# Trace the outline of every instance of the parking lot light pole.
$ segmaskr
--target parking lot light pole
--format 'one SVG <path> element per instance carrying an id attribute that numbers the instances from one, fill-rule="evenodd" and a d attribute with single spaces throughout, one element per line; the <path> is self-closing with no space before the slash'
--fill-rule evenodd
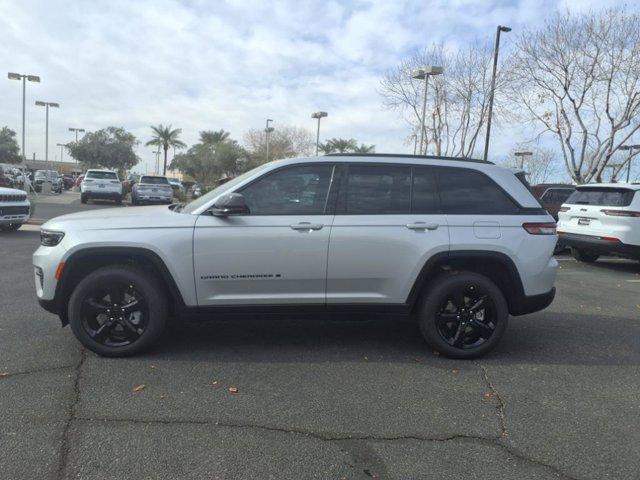
<path id="1" fill-rule="evenodd" d="M 266 161 L 269 162 L 269 134 L 274 131 L 274 128 L 269 125 L 274 120 L 270 119 L 266 119 L 266 126 L 265 130 L 266 140 Z"/>
<path id="2" fill-rule="evenodd" d="M 520 162 L 519 166 L 521 170 L 525 167 L 524 166 L 525 157 L 529 156 L 531 157 L 533 156 L 533 152 L 529 151 L 520 151 L 513 153 L 516 158 L 520 157 Z"/>
<path id="3" fill-rule="evenodd" d="M 45 147 L 45 162 L 48 162 L 48 143 L 49 121 L 49 108 L 58 108 L 60 107 L 59 103 L 54 102 L 50 102 L 36 101 L 34 105 L 40 106 L 44 106 L 46 109 L 46 124 Z"/>
<path id="4" fill-rule="evenodd" d="M 495 84 L 497 68 L 500 40 L 501 32 L 509 33 L 512 29 L 510 27 L 498 25 L 496 32 L 496 37 L 494 49 L 494 54 L 493 67 L 489 100 L 487 123 L 485 145 L 483 159 L 486 161 L 488 157 L 488 153 L 490 137 L 492 114 L 495 90 Z"/>
<path id="5" fill-rule="evenodd" d="M 31 75 L 9 72 L 8 74 L 8 78 L 14 80 L 22 80 L 22 146 L 22 160 L 23 164 L 26 160 L 25 145 L 25 123 L 26 101 L 26 81 L 40 83 L 40 77 L 35 75 Z"/>
<path id="6" fill-rule="evenodd" d="M 636 149 L 640 150 L 640 145 L 636 144 L 637 145 L 628 145 L 620 146 L 619 149 L 623 151 L 629 151 L 629 155 L 627 161 L 627 166 L 626 183 L 630 183 L 630 176 L 633 150 Z"/>
<path id="7" fill-rule="evenodd" d="M 61 147 L 61 155 L 60 162 L 64 161 L 63 160 L 63 148 L 67 146 L 68 145 L 64 144 L 57 143 L 56 145 L 60 147 Z"/>
<path id="8" fill-rule="evenodd" d="M 329 116 L 328 115 L 328 113 L 323 111 L 312 113 L 311 118 L 317 119 L 317 127 L 316 148 L 316 156 L 318 156 L 319 152 L 319 142 L 320 124 L 321 118 Z"/>
<path id="9" fill-rule="evenodd" d="M 419 154 L 423 155 L 423 148 L 426 124 L 426 106 L 427 100 L 428 80 L 429 76 L 443 74 L 443 67 L 437 66 L 429 66 L 414 70 L 412 77 L 413 79 L 424 80 L 425 82 L 422 111 L 421 124 L 420 147 Z"/>
<path id="10" fill-rule="evenodd" d="M 68 130 L 72 132 L 75 132 L 75 141 L 76 145 L 78 141 L 78 133 L 81 132 L 85 133 L 85 129 L 81 128 L 79 128 L 69 127 Z M 75 168 L 76 172 L 75 172 L 77 175 L 78 165 L 78 161 L 76 158 L 75 163 L 76 163 Z"/>

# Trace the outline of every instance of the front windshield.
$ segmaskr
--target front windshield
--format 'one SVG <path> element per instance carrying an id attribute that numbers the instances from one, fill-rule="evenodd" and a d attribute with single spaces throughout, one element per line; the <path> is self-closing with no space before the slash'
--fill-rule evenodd
<path id="1" fill-rule="evenodd" d="M 216 197 L 225 192 L 232 189 L 243 181 L 269 166 L 274 162 L 270 162 L 261 165 L 219 186 L 200 197 L 192 201 L 185 206 L 182 212 L 187 213 L 191 213 L 200 207 L 206 204 Z"/>

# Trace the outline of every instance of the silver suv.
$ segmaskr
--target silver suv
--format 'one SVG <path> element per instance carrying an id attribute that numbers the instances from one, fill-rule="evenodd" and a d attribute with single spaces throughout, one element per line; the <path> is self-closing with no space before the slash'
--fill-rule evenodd
<path id="1" fill-rule="evenodd" d="M 132 355 L 157 341 L 169 317 L 215 317 L 232 313 L 250 314 L 323 312 L 415 318 L 428 344 L 443 354 L 458 358 L 472 358 L 492 350 L 506 330 L 509 315 L 520 315 L 543 309 L 553 301 L 557 263 L 552 254 L 557 240 L 554 221 L 512 171 L 487 162 L 447 158 L 377 154 L 373 155 L 342 155 L 281 160 L 262 165 L 222 185 L 188 204 L 91 211 L 57 217 L 41 227 L 41 247 L 33 254 L 36 293 L 42 307 L 59 315 L 85 347 L 104 356 Z"/>

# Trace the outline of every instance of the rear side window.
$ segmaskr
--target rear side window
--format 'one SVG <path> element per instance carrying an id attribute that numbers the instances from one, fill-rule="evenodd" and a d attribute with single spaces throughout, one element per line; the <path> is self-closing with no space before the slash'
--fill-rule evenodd
<path id="1" fill-rule="evenodd" d="M 169 183 L 166 177 L 148 176 L 142 176 L 140 182 L 142 184 L 151 184 L 164 185 L 168 185 Z"/>
<path id="2" fill-rule="evenodd" d="M 620 188 L 598 187 L 592 187 L 588 188 L 579 188 L 567 199 L 566 203 L 573 204 L 591 205 L 598 206 L 629 206 L 631 203 L 636 191 Z"/>
<path id="3" fill-rule="evenodd" d="M 89 172 L 88 172 L 85 178 L 90 179 L 100 179 L 117 180 L 117 176 L 115 172 L 101 172 L 91 171 Z"/>
<path id="4" fill-rule="evenodd" d="M 361 215 L 410 214 L 411 167 L 407 166 L 381 165 L 361 165 L 351 164 L 348 169 L 344 214 Z"/>
<path id="5" fill-rule="evenodd" d="M 440 195 L 442 212 L 446 214 L 518 214 L 519 208 L 497 184 L 487 176 L 480 172 L 474 170 L 459 168 L 440 168 L 438 172 L 438 187 Z"/>
<path id="6" fill-rule="evenodd" d="M 412 197 L 411 202 L 411 213 L 416 214 L 433 214 L 438 213 L 438 204 L 436 182 L 434 169 L 422 167 L 414 167 L 413 172 Z"/>

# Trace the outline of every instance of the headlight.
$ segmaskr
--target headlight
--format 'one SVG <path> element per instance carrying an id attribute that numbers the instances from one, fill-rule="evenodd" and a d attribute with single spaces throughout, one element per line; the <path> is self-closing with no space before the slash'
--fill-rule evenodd
<path id="1" fill-rule="evenodd" d="M 40 235 L 41 241 L 41 245 L 50 247 L 58 245 L 64 236 L 63 232 L 44 230 L 41 229 Z"/>

